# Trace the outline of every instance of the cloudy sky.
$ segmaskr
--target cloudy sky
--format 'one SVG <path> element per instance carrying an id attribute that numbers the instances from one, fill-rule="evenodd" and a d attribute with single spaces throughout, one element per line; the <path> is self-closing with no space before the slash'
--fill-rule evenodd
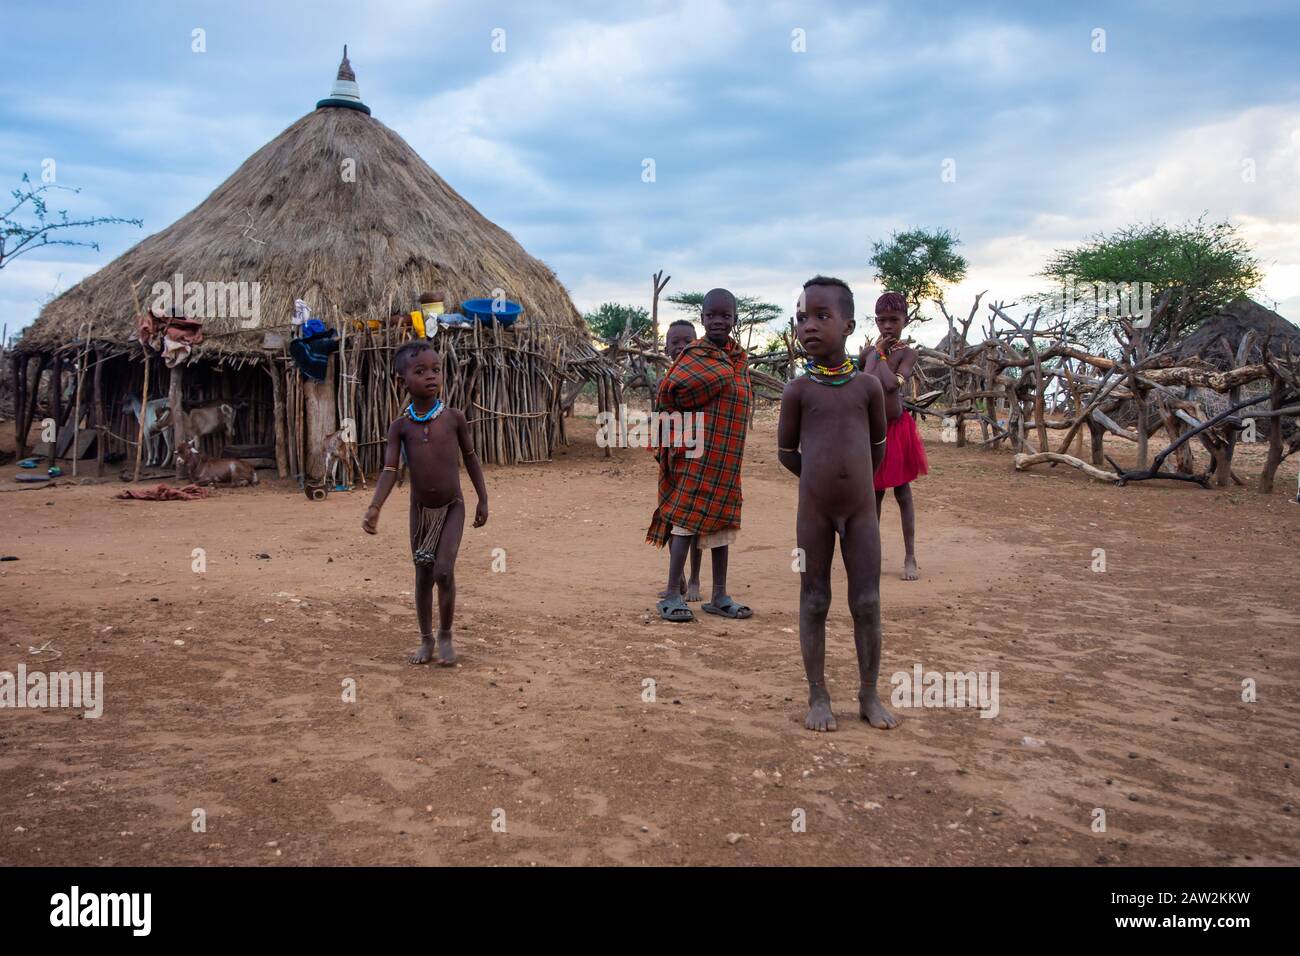
<path id="1" fill-rule="evenodd" d="M 817 271 L 845 277 L 867 304 L 879 291 L 867 262 L 871 241 L 912 226 L 948 228 L 959 236 L 971 270 L 947 301 L 964 313 L 976 291 L 1010 302 L 1042 286 L 1035 278 L 1049 252 L 1134 221 L 1228 218 L 1253 243 L 1267 275 L 1257 298 L 1300 321 L 1300 15 L 1293 2 L 951 3 L 611 2 L 517 3 L 356 0 L 347 3 L 205 2 L 112 3 L 5 0 L 0 48 L 0 181 L 6 188 L 55 159 L 58 182 L 83 190 L 58 202 L 72 214 L 138 216 L 145 229 L 109 225 L 93 231 L 101 250 L 48 247 L 0 269 L 0 320 L 12 332 L 30 322 L 41 303 L 193 208 L 247 157 L 327 95 L 345 41 L 366 103 L 477 208 L 553 267 L 584 311 L 610 300 L 648 305 L 651 272 L 671 273 L 670 292 L 720 285 L 789 305 L 800 282 Z M 932 322 L 918 337 L 932 342 L 943 332 Z M 207 50 L 194 52 L 196 28 Z"/>

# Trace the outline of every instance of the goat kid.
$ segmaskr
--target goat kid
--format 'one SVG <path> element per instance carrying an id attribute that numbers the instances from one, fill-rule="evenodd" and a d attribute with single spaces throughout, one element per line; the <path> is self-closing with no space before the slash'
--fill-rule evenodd
<path id="1" fill-rule="evenodd" d="M 240 459 L 228 458 L 209 458 L 198 450 L 194 439 L 181 444 L 177 450 L 177 457 L 192 482 L 203 485 L 220 483 L 258 485 L 258 477 L 255 469 L 251 464 Z"/>

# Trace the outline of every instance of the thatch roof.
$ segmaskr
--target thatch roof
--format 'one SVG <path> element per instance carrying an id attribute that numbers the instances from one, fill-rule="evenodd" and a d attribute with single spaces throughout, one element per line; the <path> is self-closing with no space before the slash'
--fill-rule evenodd
<path id="1" fill-rule="evenodd" d="M 242 331 L 240 318 L 204 316 L 206 340 L 199 352 L 257 353 L 265 330 L 289 327 L 294 300 L 301 297 L 331 326 L 338 316 L 381 318 L 396 308 L 410 310 L 423 290 L 444 290 L 450 303 L 490 295 L 496 288 L 524 306 L 526 322 L 549 325 L 565 334 L 582 331 L 581 318 L 563 286 L 546 265 L 528 255 L 513 237 L 479 213 L 422 160 L 400 136 L 359 108 L 326 105 L 304 116 L 249 158 L 201 204 L 172 225 L 149 237 L 46 305 L 17 347 L 30 351 L 54 348 L 74 340 L 86 322 L 93 322 L 93 338 L 126 344 L 135 333 L 134 280 L 142 306 L 149 308 L 153 283 L 168 282 L 179 272 L 186 282 L 259 282 L 261 326 Z M 352 182 L 344 173 L 349 166 L 356 172 Z"/>
<path id="2" fill-rule="evenodd" d="M 1234 366 L 1224 345 L 1225 341 L 1234 355 L 1241 341 L 1249 330 L 1254 330 L 1255 336 L 1248 362 L 1261 362 L 1264 341 L 1269 340 L 1273 354 L 1281 354 L 1289 341 L 1294 353 L 1300 357 L 1300 328 L 1277 313 L 1243 296 L 1226 306 L 1220 312 L 1208 318 L 1175 346 L 1174 352 L 1179 362 L 1197 357 L 1223 371 Z"/>

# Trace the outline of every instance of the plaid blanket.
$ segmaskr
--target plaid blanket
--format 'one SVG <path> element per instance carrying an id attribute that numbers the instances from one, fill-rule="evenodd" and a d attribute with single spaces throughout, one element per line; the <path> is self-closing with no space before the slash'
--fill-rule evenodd
<path id="1" fill-rule="evenodd" d="M 741 525 L 741 468 L 751 403 L 751 386 L 745 351 L 731 339 L 723 349 L 702 338 L 692 343 L 677 359 L 659 386 L 657 401 L 660 410 L 702 413 L 703 453 L 691 459 L 680 449 L 663 449 L 659 457 L 658 505 L 647 533 L 647 542 L 662 547 L 668 540 L 672 526 L 688 528 L 698 533 L 710 533 Z"/>

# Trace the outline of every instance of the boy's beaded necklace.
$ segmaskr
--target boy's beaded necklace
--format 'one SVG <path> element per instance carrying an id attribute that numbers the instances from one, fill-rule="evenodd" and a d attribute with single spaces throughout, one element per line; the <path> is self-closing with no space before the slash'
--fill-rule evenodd
<path id="1" fill-rule="evenodd" d="M 843 363 L 834 367 L 830 367 L 817 363 L 810 359 L 805 360 L 805 372 L 819 383 L 836 386 L 844 384 L 856 377 L 857 370 L 851 358 L 846 357 Z"/>
<path id="2" fill-rule="evenodd" d="M 411 421 L 424 424 L 424 441 L 428 443 L 428 423 L 437 418 L 444 411 L 444 403 L 438 398 L 428 411 L 422 415 L 415 412 L 413 402 L 408 404 L 404 412 Z"/>

